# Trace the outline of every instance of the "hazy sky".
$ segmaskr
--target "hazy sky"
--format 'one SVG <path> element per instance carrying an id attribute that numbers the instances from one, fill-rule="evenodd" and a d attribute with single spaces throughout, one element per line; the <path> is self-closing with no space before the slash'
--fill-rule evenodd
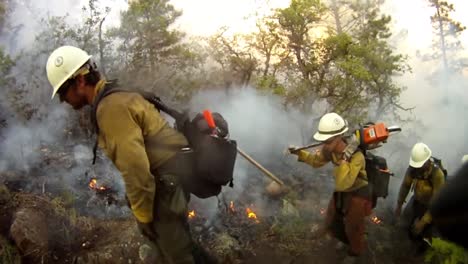
<path id="1" fill-rule="evenodd" d="M 272 8 L 286 7 L 291 1 L 287 0 L 183 0 L 171 0 L 172 4 L 183 11 L 183 15 L 178 22 L 180 28 L 195 35 L 209 35 L 215 33 L 220 27 L 225 26 L 229 27 L 234 32 L 247 32 L 255 28 L 255 21 L 254 16 L 257 14 L 261 15 L 266 14 Z M 432 30 L 430 23 L 430 16 L 434 11 L 428 5 L 426 0 L 387 0 L 385 6 L 386 12 L 392 15 L 396 33 L 398 30 L 408 30 L 408 42 L 414 48 L 419 49 L 431 46 Z M 453 15 L 454 18 L 468 26 L 468 0 L 449 0 L 454 4 L 457 11 Z M 102 2 L 114 7 L 112 17 L 116 22 L 119 11 L 127 7 L 127 0 L 105 0 Z M 468 31 L 462 34 L 462 40 L 468 47 Z M 82 0 L 83 4 L 88 0 Z"/>

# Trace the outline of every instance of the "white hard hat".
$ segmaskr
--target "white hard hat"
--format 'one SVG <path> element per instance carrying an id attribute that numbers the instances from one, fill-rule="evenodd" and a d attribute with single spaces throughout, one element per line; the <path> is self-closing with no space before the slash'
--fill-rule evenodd
<path id="1" fill-rule="evenodd" d="M 348 131 L 348 126 L 346 121 L 339 115 L 335 113 L 327 113 L 320 119 L 318 127 L 318 131 L 314 135 L 314 139 L 318 141 L 324 141 L 335 136 L 343 134 Z"/>
<path id="2" fill-rule="evenodd" d="M 409 163 L 410 166 L 414 168 L 420 168 L 425 164 L 427 160 L 429 160 L 432 154 L 432 152 L 426 144 L 422 143 L 418 143 L 413 146 Z"/>
<path id="3" fill-rule="evenodd" d="M 466 156 L 465 154 L 462 158 L 462 163 L 467 163 L 468 161 L 468 153 Z"/>
<path id="4" fill-rule="evenodd" d="M 53 98 L 61 86 L 70 78 L 75 77 L 74 75 L 91 57 L 88 53 L 76 47 L 70 46 L 62 46 L 53 51 L 49 57 L 46 66 L 46 70 L 48 79 L 53 88 L 52 98 Z"/>

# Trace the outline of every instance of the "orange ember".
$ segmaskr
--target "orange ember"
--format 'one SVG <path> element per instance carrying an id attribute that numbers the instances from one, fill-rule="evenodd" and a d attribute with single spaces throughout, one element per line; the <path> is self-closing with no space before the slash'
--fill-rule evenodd
<path id="1" fill-rule="evenodd" d="M 97 182 L 97 180 L 93 178 L 93 179 L 90 180 L 89 185 L 90 188 L 95 190 L 99 190 L 101 191 L 106 190 L 106 187 L 102 186 L 98 187 Z"/>
<path id="2" fill-rule="evenodd" d="M 320 214 L 323 215 L 326 213 L 326 209 L 322 208 L 320 210 Z"/>
<path id="3" fill-rule="evenodd" d="M 376 224 L 381 224 L 382 222 L 383 221 L 376 216 L 372 216 L 371 219 L 372 222 Z"/>
<path id="4" fill-rule="evenodd" d="M 193 210 L 192 210 L 188 212 L 188 218 L 191 219 L 195 217 L 196 215 L 195 211 Z"/>
<path id="5" fill-rule="evenodd" d="M 250 208 L 246 208 L 246 211 L 248 218 L 255 220 L 256 223 L 259 223 L 259 219 L 258 221 L 257 216 Z"/>
<path id="6" fill-rule="evenodd" d="M 234 202 L 232 201 L 230 201 L 230 205 L 229 208 L 231 212 L 235 212 L 236 211 L 234 206 Z"/>

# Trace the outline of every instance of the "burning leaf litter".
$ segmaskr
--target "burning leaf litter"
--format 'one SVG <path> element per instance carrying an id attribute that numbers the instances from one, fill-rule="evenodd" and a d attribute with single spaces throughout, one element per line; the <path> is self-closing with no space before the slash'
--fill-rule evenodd
<path id="1" fill-rule="evenodd" d="M 230 204 L 229 209 L 231 213 L 235 213 L 236 209 L 235 211 L 234 202 L 232 201 L 230 201 Z"/>
<path id="2" fill-rule="evenodd" d="M 188 218 L 191 219 L 195 217 L 196 217 L 196 213 L 195 210 L 192 210 L 188 212 Z"/>
<path id="3" fill-rule="evenodd" d="M 260 223 L 261 222 L 257 219 L 257 215 L 251 210 L 253 209 L 247 208 L 246 209 L 247 217 L 250 219 L 254 220 L 256 223 Z"/>
<path id="4" fill-rule="evenodd" d="M 93 178 L 92 178 L 89 183 L 89 187 L 94 190 L 105 191 L 107 188 L 104 186 L 98 186 L 97 181 L 97 179 Z"/>
<path id="5" fill-rule="evenodd" d="M 381 224 L 383 221 L 379 218 L 376 216 L 372 216 L 371 219 L 372 222 L 376 224 Z"/>

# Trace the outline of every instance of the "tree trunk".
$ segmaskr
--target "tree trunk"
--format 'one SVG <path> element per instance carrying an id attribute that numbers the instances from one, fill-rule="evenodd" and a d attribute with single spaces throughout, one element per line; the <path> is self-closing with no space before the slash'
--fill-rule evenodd
<path id="1" fill-rule="evenodd" d="M 336 30 L 337 34 L 341 34 L 343 31 L 341 21 L 339 15 L 339 10 L 337 0 L 332 0 L 331 11 L 332 9 L 332 14 L 335 20 L 336 28 Z"/>
<path id="2" fill-rule="evenodd" d="M 271 53 L 267 53 L 266 56 L 265 63 L 264 68 L 265 66 L 263 73 L 263 77 L 266 77 L 268 74 L 270 63 L 271 57 Z"/>
<path id="3" fill-rule="evenodd" d="M 106 18 L 106 16 L 104 16 L 100 22 L 99 27 L 99 52 L 100 56 L 101 72 L 105 77 L 106 75 L 106 70 L 104 54 L 104 43 L 102 39 L 102 26 Z"/>
<path id="4" fill-rule="evenodd" d="M 440 6 L 438 2 L 436 4 L 437 14 L 437 18 L 439 25 L 439 30 L 440 42 L 441 46 L 443 63 L 444 67 L 444 71 L 447 72 L 448 68 L 448 64 L 446 52 L 446 48 L 445 37 L 443 29 L 443 23 L 440 12 Z"/>

